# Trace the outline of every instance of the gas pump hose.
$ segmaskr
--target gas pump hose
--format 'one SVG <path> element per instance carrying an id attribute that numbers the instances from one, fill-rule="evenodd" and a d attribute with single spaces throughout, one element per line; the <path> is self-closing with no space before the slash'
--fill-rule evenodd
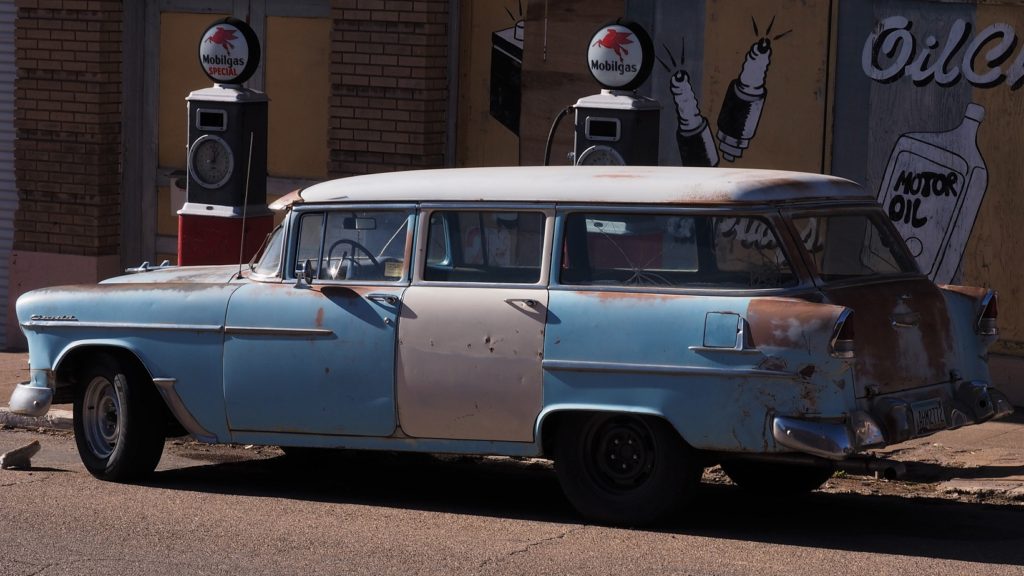
<path id="1" fill-rule="evenodd" d="M 574 109 L 573 104 L 564 108 L 555 118 L 552 124 L 545 144 L 544 161 L 544 166 L 548 166 L 550 161 L 550 153 L 555 133 L 560 122 L 568 113 Z"/>

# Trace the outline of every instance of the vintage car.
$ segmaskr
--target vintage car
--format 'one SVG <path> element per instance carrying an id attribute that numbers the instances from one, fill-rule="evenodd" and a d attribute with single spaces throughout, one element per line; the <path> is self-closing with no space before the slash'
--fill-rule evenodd
<path id="1" fill-rule="evenodd" d="M 15 390 L 10 407 L 19 414 L 42 415 L 54 403 L 73 403 L 76 441 L 86 469 L 102 480 L 131 481 L 155 470 L 166 437 L 186 432 L 199 441 L 283 446 L 286 454 L 318 448 L 401 451 L 551 458 L 568 499 L 587 518 L 608 523 L 645 524 L 681 510 L 706 467 L 718 463 L 740 487 L 782 494 L 814 490 L 838 467 L 871 467 L 868 450 L 1011 413 L 1007 398 L 990 386 L 986 350 L 997 337 L 995 292 L 986 289 L 935 285 L 920 273 L 904 243 L 874 198 L 852 182 L 833 177 L 779 171 L 653 167 L 541 167 L 434 170 L 352 177 L 310 186 L 275 203 L 285 216 L 251 264 L 202 267 L 147 266 L 95 285 L 46 288 L 23 295 L 17 302 L 18 320 L 29 341 L 31 380 Z"/>

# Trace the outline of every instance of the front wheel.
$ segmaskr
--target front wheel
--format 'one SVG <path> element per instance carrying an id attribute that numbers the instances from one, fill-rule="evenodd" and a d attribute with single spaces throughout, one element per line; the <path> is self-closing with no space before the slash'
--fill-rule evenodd
<path id="1" fill-rule="evenodd" d="M 130 481 L 144 477 L 156 468 L 163 450 L 165 426 L 162 401 L 150 379 L 136 367 L 119 361 L 111 356 L 104 354 L 98 356 L 81 372 L 81 379 L 76 388 L 73 410 L 73 420 L 76 443 L 82 461 L 88 471 L 97 478 L 112 481 Z"/>
<path id="2" fill-rule="evenodd" d="M 680 510 L 699 482 L 701 467 L 697 465 L 692 451 L 666 421 L 658 418 L 621 414 L 576 414 L 559 424 L 554 452 L 556 471 L 565 494 L 577 510 L 589 519 L 604 523 L 635 526 L 649 524 L 666 518 Z"/>

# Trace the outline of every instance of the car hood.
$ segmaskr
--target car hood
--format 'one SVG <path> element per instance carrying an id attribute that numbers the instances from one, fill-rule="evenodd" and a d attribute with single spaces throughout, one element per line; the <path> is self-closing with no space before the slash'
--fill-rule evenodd
<path id="1" fill-rule="evenodd" d="M 196 266 L 176 267 L 154 268 L 147 271 L 128 274 L 104 280 L 102 284 L 174 283 L 205 284 L 226 284 L 239 273 L 239 265 L 219 265 L 217 266 Z"/>

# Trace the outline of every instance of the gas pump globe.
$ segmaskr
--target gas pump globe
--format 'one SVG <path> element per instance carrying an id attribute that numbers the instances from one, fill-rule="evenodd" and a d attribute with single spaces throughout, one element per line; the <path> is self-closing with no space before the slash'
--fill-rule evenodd
<path id="1" fill-rule="evenodd" d="M 260 59 L 260 43 L 254 32 L 241 20 L 226 18 L 211 23 L 199 43 L 199 61 L 205 73 L 215 84 L 211 87 L 194 91 L 187 96 L 188 132 L 186 201 L 179 213 L 178 260 L 183 265 L 236 263 L 252 256 L 273 224 L 273 217 L 266 205 L 267 128 L 268 99 L 264 93 L 241 86 L 257 69 Z"/>
<path id="2" fill-rule="evenodd" d="M 575 143 L 573 156 L 575 165 L 657 165 L 661 105 L 655 100 L 640 96 L 634 92 L 650 75 L 653 65 L 653 45 L 646 31 L 636 23 L 618 21 L 601 26 L 591 39 L 588 51 L 588 68 L 602 89 L 601 93 L 579 99 L 575 106 Z"/>

